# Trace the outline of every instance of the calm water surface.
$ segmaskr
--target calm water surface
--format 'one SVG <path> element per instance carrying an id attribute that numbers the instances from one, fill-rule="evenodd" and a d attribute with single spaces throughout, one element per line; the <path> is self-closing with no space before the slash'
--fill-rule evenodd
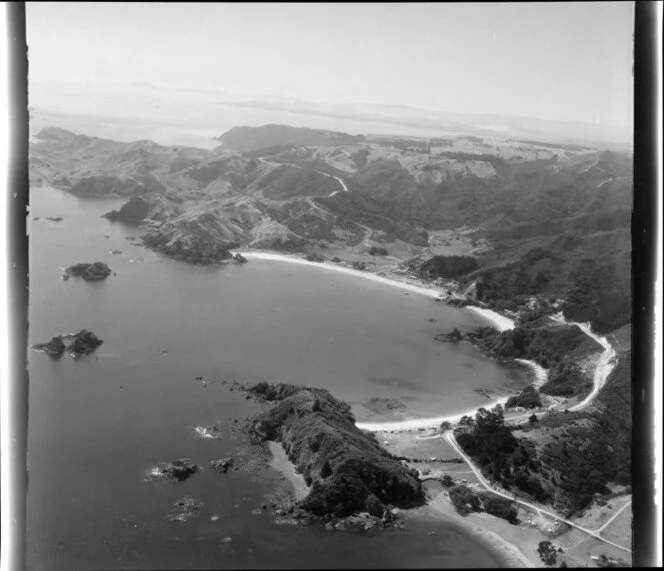
<path id="1" fill-rule="evenodd" d="M 123 199 L 79 199 L 51 188 L 31 190 L 30 233 L 30 343 L 45 341 L 57 334 L 89 329 L 105 341 L 95 354 L 76 361 L 29 352 L 30 400 L 28 463 L 28 562 L 31 569 L 74 569 L 382 567 L 497 567 L 500 561 L 487 549 L 451 525 L 427 520 L 409 520 L 408 529 L 359 535 L 329 532 L 317 526 L 297 527 L 273 525 L 267 515 L 251 515 L 271 490 L 266 482 L 240 471 L 220 476 L 207 469 L 179 485 L 160 480 L 145 481 L 146 470 L 161 462 L 185 456 L 204 466 L 216 458 L 238 454 L 243 443 L 225 430 L 223 440 L 198 439 L 193 428 L 217 422 L 225 427 L 255 411 L 255 405 L 220 384 L 221 380 L 290 382 L 328 388 L 334 395 L 351 403 L 358 419 L 381 419 L 364 406 L 374 396 L 394 398 L 408 407 L 402 414 L 411 417 L 454 412 L 486 401 L 473 390 L 483 388 L 503 392 L 524 383 L 517 375 L 483 358 L 468 347 L 454 347 L 432 341 L 434 333 L 456 327 L 464 329 L 478 324 L 474 316 L 393 287 L 313 268 L 268 261 L 200 270 L 130 244 L 126 237 L 141 235 L 143 229 L 103 220 L 100 215 L 123 204 Z M 76 262 L 104 261 L 118 274 L 98 283 L 60 279 L 64 268 Z M 199 515 L 183 523 L 167 521 L 173 502 L 187 493 L 205 502 Z M 48 216 L 65 218 L 60 222 L 43 220 Z M 208 386 L 193 380 L 202 374 Z"/>

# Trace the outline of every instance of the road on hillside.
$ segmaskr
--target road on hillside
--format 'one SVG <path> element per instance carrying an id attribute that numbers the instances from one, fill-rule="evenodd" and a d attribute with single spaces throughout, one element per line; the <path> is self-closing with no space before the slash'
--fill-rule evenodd
<path id="1" fill-rule="evenodd" d="M 554 519 L 581 531 L 605 543 L 622 550 L 631 553 L 631 550 L 610 541 L 600 536 L 600 531 L 606 527 L 606 524 L 597 530 L 590 530 L 576 524 L 542 508 L 519 499 L 502 491 L 495 489 L 485 478 L 479 469 L 473 462 L 471 458 L 464 452 L 458 444 L 452 431 L 448 430 L 442 437 L 455 449 L 455 451 L 461 456 L 471 469 L 481 485 L 485 487 L 488 491 L 533 510 L 538 513 L 546 515 Z M 615 514 L 609 522 L 617 516 L 619 514 Z M 626 507 L 624 505 L 620 511 Z"/>

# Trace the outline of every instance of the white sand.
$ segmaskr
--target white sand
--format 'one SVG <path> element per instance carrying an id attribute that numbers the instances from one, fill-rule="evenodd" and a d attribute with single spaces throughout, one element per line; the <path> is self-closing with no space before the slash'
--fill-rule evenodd
<path id="1" fill-rule="evenodd" d="M 311 262 L 299 257 L 267 252 L 245 251 L 238 251 L 241 255 L 248 259 L 257 259 L 289 262 L 331 270 L 367 279 L 395 287 L 400 287 L 405 290 L 435 298 L 440 298 L 443 293 L 436 289 L 398 281 L 374 274 L 328 263 Z M 455 423 L 465 415 L 474 416 L 477 409 L 473 408 L 467 411 L 442 417 L 415 419 L 394 422 L 374 423 L 357 423 L 358 428 L 372 432 L 397 430 L 402 431 L 408 431 L 438 427 L 444 421 Z M 494 311 L 473 306 L 466 307 L 485 318 L 500 331 L 511 329 L 515 327 L 514 321 Z M 505 396 L 485 405 L 485 408 L 491 408 L 499 404 L 503 407 L 509 397 Z"/>
<path id="2" fill-rule="evenodd" d="M 428 296 L 434 298 L 441 298 L 442 292 L 432 287 L 430 288 L 409 283 L 406 283 L 380 276 L 370 272 L 357 270 L 325 262 L 312 262 L 299 257 L 264 252 L 244 251 L 237 251 L 243 256 L 248 259 L 257 259 L 279 261 L 283 261 L 321 268 L 359 277 L 392 286 L 400 287 L 404 290 Z"/>
<path id="3" fill-rule="evenodd" d="M 535 383 L 533 383 L 536 389 L 538 388 L 547 382 L 548 378 L 548 370 L 533 361 L 528 360 L 524 359 L 513 359 L 516 361 L 530 367 L 533 371 L 535 378 Z"/>
<path id="4" fill-rule="evenodd" d="M 508 330 L 515 328 L 515 322 L 512 320 L 494 311 L 474 306 L 467 306 L 468 309 L 476 313 L 489 320 L 493 324 L 495 328 L 502 332 Z"/>

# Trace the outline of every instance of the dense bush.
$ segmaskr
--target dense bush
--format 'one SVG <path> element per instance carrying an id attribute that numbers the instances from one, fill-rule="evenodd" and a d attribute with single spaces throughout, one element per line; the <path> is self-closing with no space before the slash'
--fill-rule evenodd
<path id="1" fill-rule="evenodd" d="M 517 515 L 518 511 L 513 502 L 507 499 L 491 494 L 482 494 L 480 497 L 482 501 L 483 509 L 488 513 L 497 517 L 504 519 L 513 524 L 517 524 L 518 520 Z"/>
<path id="2" fill-rule="evenodd" d="M 549 371 L 549 379 L 540 389 L 541 392 L 549 395 L 569 397 L 582 394 L 592 388 L 592 380 L 587 377 L 575 363 L 558 363 Z"/>
<path id="3" fill-rule="evenodd" d="M 480 511 L 480 499 L 470 488 L 464 485 L 458 485 L 451 488 L 449 492 L 450 498 L 457 512 L 464 516 L 474 511 Z"/>
<path id="4" fill-rule="evenodd" d="M 444 487 L 450 487 L 454 485 L 454 479 L 448 474 L 446 474 L 442 477 L 441 482 Z"/>
<path id="5" fill-rule="evenodd" d="M 500 483 L 507 489 L 513 486 L 529 494 L 539 501 L 544 501 L 550 498 L 536 474 L 542 466 L 533 445 L 525 439 L 519 440 L 515 438 L 509 427 L 505 425 L 502 407 L 498 405 L 490 411 L 480 407 L 474 419 L 465 415 L 459 422 L 459 430 L 455 435 L 460 446 L 475 460 L 486 476 Z"/>
<path id="6" fill-rule="evenodd" d="M 351 266 L 355 269 L 361 270 L 365 270 L 366 269 L 366 265 L 364 262 L 358 261 L 352 261 L 351 264 Z"/>
<path id="7" fill-rule="evenodd" d="M 543 541 L 539 543 L 537 550 L 543 563 L 546 565 L 552 566 L 555 565 L 557 558 L 557 552 L 553 544 L 549 541 Z"/>
<path id="8" fill-rule="evenodd" d="M 389 253 L 387 249 L 382 247 L 372 246 L 369 251 L 370 256 L 387 256 Z"/>
<path id="9" fill-rule="evenodd" d="M 523 407 L 528 409 L 533 408 L 538 408 L 542 406 L 542 403 L 538 392 L 532 384 L 523 390 L 519 395 L 510 397 L 506 403 L 506 408 Z"/>
<path id="10" fill-rule="evenodd" d="M 322 255 L 315 253 L 310 253 L 305 256 L 306 261 L 307 260 L 313 262 L 321 262 L 325 261 L 325 259 Z"/>
<path id="11" fill-rule="evenodd" d="M 467 256 L 458 256 L 435 256 L 423 263 L 420 268 L 420 275 L 425 279 L 436 279 L 439 277 L 453 278 L 470 273 L 478 268 L 477 260 L 473 257 Z"/>

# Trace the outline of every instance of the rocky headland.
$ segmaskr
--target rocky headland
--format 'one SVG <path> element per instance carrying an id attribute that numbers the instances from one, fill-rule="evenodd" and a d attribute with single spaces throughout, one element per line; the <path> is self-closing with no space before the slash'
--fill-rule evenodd
<path id="1" fill-rule="evenodd" d="M 345 516 L 365 512 L 377 518 L 387 517 L 393 506 L 408 507 L 422 504 L 424 500 L 422 487 L 416 471 L 406 466 L 380 446 L 374 436 L 357 428 L 349 405 L 337 400 L 326 390 L 291 385 L 260 383 L 248 389 L 249 393 L 272 406 L 252 420 L 249 427 L 251 435 L 256 442 L 279 441 L 292 462 L 310 487 L 307 496 L 299 503 L 302 508 L 318 516 Z"/>

